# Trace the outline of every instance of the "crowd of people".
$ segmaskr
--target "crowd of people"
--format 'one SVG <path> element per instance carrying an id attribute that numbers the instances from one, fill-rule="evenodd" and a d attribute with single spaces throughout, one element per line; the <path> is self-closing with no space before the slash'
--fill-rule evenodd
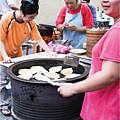
<path id="1" fill-rule="evenodd" d="M 82 81 L 75 83 L 58 83 L 58 87 L 57 91 L 64 97 L 69 97 L 75 94 L 81 93 L 85 93 L 85 97 L 83 102 L 82 109 L 80 112 L 80 116 L 85 120 L 120 120 L 119 112 L 120 104 L 119 98 L 120 88 L 120 46 L 120 37 L 119 33 L 120 29 L 120 14 L 119 10 L 120 8 L 120 4 L 119 0 L 100 0 L 102 8 L 104 9 L 105 14 L 113 18 L 114 18 L 114 24 L 106 33 L 94 47 L 92 51 L 92 60 L 90 72 L 89 77 Z M 57 53 L 50 50 L 50 49 L 43 39 L 39 32 L 35 22 L 33 21 L 38 14 L 39 6 L 39 0 L 21 0 L 21 4 L 20 8 L 17 7 L 14 0 L 2 0 L 2 4 L 0 6 L 0 14 L 1 18 L 0 23 L 0 61 L 7 63 L 12 62 L 12 58 L 18 57 L 22 56 L 22 50 L 21 46 L 29 35 L 31 40 L 36 40 L 39 46 L 47 52 L 51 56 L 57 56 Z M 56 25 L 56 29 L 62 32 L 63 36 L 63 39 L 68 40 L 72 40 L 71 44 L 74 48 L 79 49 L 83 48 L 83 45 L 86 41 L 86 32 L 87 28 L 92 28 L 93 26 L 97 26 L 96 11 L 95 7 L 90 5 L 90 0 L 81 0 L 80 2 L 77 0 L 64 0 L 65 4 L 59 13 L 56 20 L 55 19 Z M 2 102 L 1 106 L 2 113 L 5 115 L 10 115 L 11 112 L 8 106 L 9 102 L 10 101 L 6 102 L 1 96 L 0 102 Z M 4 80 L 1 69 L 0 78 L 0 82 Z M 1 90 L 0 94 L 2 97 L 2 90 L 3 88 L 1 83 Z"/>

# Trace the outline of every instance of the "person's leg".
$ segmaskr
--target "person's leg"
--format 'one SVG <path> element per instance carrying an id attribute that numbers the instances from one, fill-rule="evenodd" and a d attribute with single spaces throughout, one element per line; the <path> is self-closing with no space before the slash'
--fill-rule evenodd
<path id="1" fill-rule="evenodd" d="M 0 90 L 0 106 L 2 106 L 8 104 L 9 104 L 9 97 L 7 89 L 5 87 L 1 87 Z"/>
<path id="2" fill-rule="evenodd" d="M 8 83 L 7 79 L 6 81 L 7 77 L 7 73 L 6 72 L 7 68 L 3 66 L 0 65 L 0 106 L 6 104 L 10 103 L 9 102 L 8 97 L 9 97 L 8 92 L 6 88 L 6 86 Z"/>
<path id="3" fill-rule="evenodd" d="M 6 85 L 7 85 L 9 81 L 8 82 L 7 72 L 7 68 L 3 66 L 0 65 L 0 108 L 2 113 L 6 115 L 10 115 L 11 110 L 10 112 L 9 108 L 11 107 L 8 108 L 10 100 L 11 100 L 11 95 L 8 94 L 8 90 L 6 89 Z"/>

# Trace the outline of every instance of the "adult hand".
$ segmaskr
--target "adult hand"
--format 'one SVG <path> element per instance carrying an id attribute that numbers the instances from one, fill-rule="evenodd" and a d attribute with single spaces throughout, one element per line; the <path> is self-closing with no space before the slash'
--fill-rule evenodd
<path id="1" fill-rule="evenodd" d="M 68 29 L 71 31 L 76 31 L 77 27 L 75 25 L 69 24 Z"/>
<path id="2" fill-rule="evenodd" d="M 73 91 L 73 85 L 75 84 L 71 83 L 59 83 L 56 85 L 60 87 L 56 90 L 64 97 L 69 97 L 73 95 L 74 94 Z"/>
<path id="3" fill-rule="evenodd" d="M 64 22 L 63 24 L 66 28 L 67 26 L 68 28 L 69 24 L 68 22 Z"/>
<path id="4" fill-rule="evenodd" d="M 66 27 L 70 26 L 69 25 L 69 23 L 65 22 L 62 24 L 62 30 Z"/>

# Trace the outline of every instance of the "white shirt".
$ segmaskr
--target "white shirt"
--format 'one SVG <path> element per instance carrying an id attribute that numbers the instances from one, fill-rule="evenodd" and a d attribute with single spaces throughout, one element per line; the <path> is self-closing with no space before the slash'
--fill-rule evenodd
<path id="1" fill-rule="evenodd" d="M 16 4 L 16 1 L 14 0 L 0 0 L 0 14 L 3 14 L 7 12 L 12 10 L 9 6 L 9 5 L 14 4 Z"/>

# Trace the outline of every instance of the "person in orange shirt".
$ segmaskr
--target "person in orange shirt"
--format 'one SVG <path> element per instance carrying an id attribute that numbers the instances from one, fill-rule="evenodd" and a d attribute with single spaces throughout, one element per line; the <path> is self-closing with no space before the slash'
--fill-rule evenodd
<path id="1" fill-rule="evenodd" d="M 40 1 L 36 0 L 22 0 L 20 10 L 13 11 L 7 12 L 3 15 L 0 21 L 0 61 L 8 63 L 11 62 L 13 62 L 12 58 L 18 57 L 22 56 L 22 45 L 29 35 L 31 39 L 32 40 L 36 40 L 38 44 L 43 49 L 51 56 L 57 56 L 57 54 L 56 53 L 51 51 L 48 46 L 44 41 L 41 36 L 39 32 L 35 22 L 33 20 L 38 14 L 39 5 L 38 2 Z M 1 111 L 4 115 L 8 115 L 7 116 L 11 114 L 10 110 L 7 105 L 9 104 L 9 102 L 8 98 L 5 98 L 7 91 L 3 85 L 1 83 L 4 82 L 4 77 L 5 75 L 4 70 L 1 70 L 1 66 L 0 66 L 0 103 L 0 107 L 2 106 Z M 4 94 L 3 92 L 4 90 Z"/>
<path id="2" fill-rule="evenodd" d="M 21 46 L 27 38 L 29 35 L 31 39 L 32 40 L 36 40 L 39 46 L 40 44 L 41 48 L 45 50 L 48 54 L 52 55 L 56 55 L 56 53 L 52 52 L 42 38 L 39 32 L 35 22 L 33 20 L 38 14 L 39 5 L 38 4 L 38 0 L 22 0 L 20 10 L 12 11 L 8 12 L 3 15 L 1 20 L 0 23 L 0 54 L 0 61 L 7 62 L 11 62 L 12 60 L 11 58 L 19 57 L 22 56 L 22 50 Z"/>

